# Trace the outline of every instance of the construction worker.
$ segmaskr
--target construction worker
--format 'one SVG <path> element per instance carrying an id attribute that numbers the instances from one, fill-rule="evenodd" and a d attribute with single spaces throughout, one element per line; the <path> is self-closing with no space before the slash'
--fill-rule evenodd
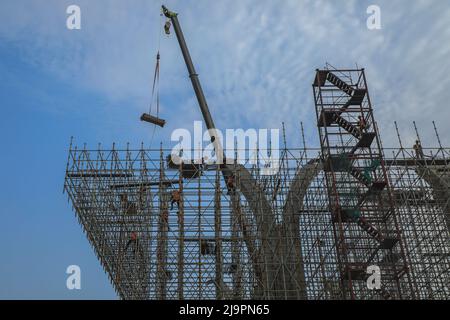
<path id="1" fill-rule="evenodd" d="M 228 176 L 227 181 L 227 185 L 228 193 L 227 193 L 228 195 L 232 193 L 233 191 L 234 193 L 235 188 L 234 181 L 234 177 L 235 176 L 232 175 Z"/>
<path id="2" fill-rule="evenodd" d="M 203 239 L 201 239 L 200 242 L 200 251 L 202 255 L 207 255 L 208 253 L 208 245 L 207 240 Z"/>
<path id="3" fill-rule="evenodd" d="M 358 125 L 361 132 L 365 129 L 366 129 L 367 124 L 363 116 L 359 115 L 358 118 Z"/>
<path id="4" fill-rule="evenodd" d="M 174 190 L 171 194 L 171 200 L 170 198 L 171 203 L 171 207 L 170 209 L 172 212 L 174 203 L 176 203 L 178 211 L 179 211 L 180 204 L 181 198 L 180 191 L 178 190 Z"/>
<path id="5" fill-rule="evenodd" d="M 421 144 L 419 140 L 416 140 L 415 145 L 414 143 L 413 149 L 415 150 L 416 156 L 419 159 L 423 159 L 424 157 L 423 149 L 422 148 Z"/>
<path id="6" fill-rule="evenodd" d="M 145 206 L 146 190 L 146 189 L 142 184 L 139 189 L 139 207 L 142 208 Z"/>
<path id="7" fill-rule="evenodd" d="M 166 225 L 167 225 L 167 231 L 170 231 L 169 222 L 168 220 L 169 216 L 169 212 L 167 210 L 163 210 L 161 213 L 161 222 Z"/>
<path id="8" fill-rule="evenodd" d="M 132 231 L 130 235 L 130 238 L 126 245 L 125 250 L 125 252 L 132 243 L 133 245 L 133 254 L 136 254 L 136 250 L 138 246 L 138 236 L 136 232 L 134 231 Z"/>

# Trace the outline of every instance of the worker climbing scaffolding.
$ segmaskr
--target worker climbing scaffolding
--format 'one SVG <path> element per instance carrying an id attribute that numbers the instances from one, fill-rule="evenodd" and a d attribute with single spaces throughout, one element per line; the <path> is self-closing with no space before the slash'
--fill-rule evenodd
<path id="1" fill-rule="evenodd" d="M 177 206 L 177 210 L 179 210 L 180 206 L 181 197 L 180 192 L 179 190 L 174 190 L 173 192 L 172 190 L 170 201 L 171 205 L 170 210 L 172 211 L 173 209 L 173 205 L 176 204 Z"/>
<path id="2" fill-rule="evenodd" d="M 363 116 L 359 115 L 358 118 L 358 125 L 361 132 L 362 132 L 366 129 L 368 129 L 367 126 L 366 120 L 365 120 Z"/>
<path id="3" fill-rule="evenodd" d="M 130 238 L 127 243 L 125 247 L 125 251 L 126 251 L 131 247 L 133 254 L 136 258 L 137 254 L 141 254 L 141 249 L 139 243 L 138 235 L 137 232 L 133 231 L 132 231 L 130 235 Z"/>
<path id="4" fill-rule="evenodd" d="M 235 190 L 235 180 L 234 175 L 229 175 L 226 182 L 227 186 L 228 193 L 226 194 L 230 195 L 233 195 Z"/>
<path id="5" fill-rule="evenodd" d="M 167 226 L 167 231 L 170 231 L 169 220 L 169 212 L 166 210 L 162 210 L 161 215 L 161 221 L 164 226 Z"/>

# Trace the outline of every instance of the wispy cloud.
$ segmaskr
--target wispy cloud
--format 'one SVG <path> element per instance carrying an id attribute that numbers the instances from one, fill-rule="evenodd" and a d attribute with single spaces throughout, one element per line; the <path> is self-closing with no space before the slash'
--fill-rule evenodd
<path id="1" fill-rule="evenodd" d="M 427 1 L 375 1 L 381 8 L 383 30 L 371 31 L 366 28 L 366 8 L 371 3 L 363 1 L 260 1 L 167 1 L 167 6 L 178 12 L 183 29 L 213 114 L 219 127 L 279 127 L 284 120 L 292 144 L 298 144 L 298 122 L 304 121 L 310 137 L 316 132 L 311 89 L 314 70 L 328 62 L 338 67 L 350 67 L 356 64 L 366 68 L 371 96 L 385 145 L 394 144 L 393 120 L 397 119 L 402 127 L 409 127 L 413 119 L 423 128 L 423 138 L 428 142 L 432 134 L 431 121 L 436 118 L 443 137 L 450 135 L 450 128 L 446 123 L 450 118 L 450 112 L 447 103 L 450 99 L 449 57 L 450 53 L 450 5 L 445 1 L 437 1 L 431 4 Z M 149 104 L 154 58 L 159 42 L 158 32 L 160 27 L 159 2 L 137 1 L 91 1 L 81 0 L 76 2 L 82 9 L 82 31 L 65 30 L 65 8 L 74 1 L 2 1 L 0 35 L 1 41 L 17 48 L 21 58 L 46 70 L 66 83 L 87 90 L 92 90 L 126 106 L 122 112 L 143 112 Z M 172 128 L 191 125 L 192 121 L 200 117 L 175 37 L 161 37 L 161 77 L 162 113 L 169 121 L 167 129 L 160 132 L 161 136 L 168 136 Z M 413 137 L 410 132 L 405 134 L 409 144 Z"/>

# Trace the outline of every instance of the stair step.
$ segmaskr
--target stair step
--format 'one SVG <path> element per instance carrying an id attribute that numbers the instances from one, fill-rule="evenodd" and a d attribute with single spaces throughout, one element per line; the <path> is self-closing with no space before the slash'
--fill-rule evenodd
<path id="1" fill-rule="evenodd" d="M 334 113 L 333 118 L 335 123 L 336 123 L 341 127 L 351 134 L 355 137 L 359 139 L 362 137 L 360 130 L 355 126 L 349 122 L 341 116 L 336 113 Z"/>
<path id="2" fill-rule="evenodd" d="M 374 139 L 376 134 L 372 132 L 370 133 L 363 133 L 360 139 L 355 147 L 355 151 L 358 148 L 369 148 L 371 145 Z"/>
<path id="3" fill-rule="evenodd" d="M 353 280 L 366 280 L 369 276 L 366 271 L 367 271 L 367 267 L 363 264 L 355 263 L 350 263 L 346 265 L 344 273 L 344 280 L 350 280 L 350 278 Z"/>
<path id="4" fill-rule="evenodd" d="M 380 244 L 380 248 L 383 249 L 392 249 L 399 241 L 400 240 L 396 237 L 385 237 L 387 238 L 383 238 Z"/>
<path id="5" fill-rule="evenodd" d="M 347 103 L 347 105 L 361 105 L 361 104 L 363 101 L 366 94 L 366 89 L 354 89 L 353 88 L 354 92 L 352 96 Z"/>
<path id="6" fill-rule="evenodd" d="M 371 184 L 368 189 L 359 200 L 357 206 L 361 206 L 366 200 L 372 196 L 376 195 L 382 191 L 383 191 L 387 183 L 383 181 L 376 181 Z M 391 210 L 389 208 L 389 210 L 385 212 L 382 216 L 384 218 L 389 217 L 387 216 L 391 214 Z"/>
<path id="7" fill-rule="evenodd" d="M 362 171 L 354 167 L 352 167 L 349 172 L 352 176 L 362 183 L 368 187 L 372 186 L 371 185 L 371 181 L 369 181 L 367 177 L 365 177 Z"/>
<path id="8" fill-rule="evenodd" d="M 324 162 L 324 171 L 328 172 L 332 171 L 337 172 L 348 172 L 352 165 L 352 161 L 349 157 L 348 154 L 339 154 L 335 155 L 330 155 Z"/>
<path id="9" fill-rule="evenodd" d="M 360 210 L 359 209 L 351 208 L 340 208 L 342 209 L 338 209 L 333 212 L 332 221 L 333 223 L 342 222 L 356 222 L 356 220 L 361 214 Z M 339 222 L 339 213 L 340 212 L 341 219 Z"/>
<path id="10" fill-rule="evenodd" d="M 379 192 L 383 190 L 386 186 L 388 184 L 384 181 L 377 181 L 373 182 L 370 188 L 371 191 L 374 192 Z"/>
<path id="11" fill-rule="evenodd" d="M 337 76 L 334 74 L 330 72 L 328 72 L 327 77 L 326 79 L 344 92 L 349 95 L 352 95 L 354 90 L 351 86 L 346 83 Z"/>
<path id="12" fill-rule="evenodd" d="M 318 127 L 329 127 L 332 123 L 336 123 L 354 136 L 360 140 L 355 148 L 365 148 L 370 147 L 375 137 L 375 133 L 362 133 L 357 126 L 353 125 L 341 116 L 342 111 L 326 110 L 322 109 L 318 121 Z"/>
<path id="13" fill-rule="evenodd" d="M 364 217 L 359 217 L 357 220 L 357 224 L 374 239 L 381 243 L 383 240 L 383 238 L 380 232 L 373 226 L 369 223 L 367 221 Z"/>
<path id="14" fill-rule="evenodd" d="M 322 109 L 320 115 L 319 114 L 318 125 L 320 127 L 326 127 L 330 126 L 333 122 L 334 120 L 334 116 L 336 112 L 336 111 Z"/>
<path id="15" fill-rule="evenodd" d="M 366 218 L 361 217 L 361 213 L 358 209 L 350 208 L 342 208 L 340 209 L 341 218 L 341 222 L 355 222 L 365 231 L 373 238 L 379 242 L 380 242 L 380 249 L 392 249 L 400 240 L 396 237 L 383 237 L 380 231 L 379 231 L 365 219 Z M 335 223 L 340 222 L 338 218 L 339 217 L 337 209 L 333 214 L 332 222 Z"/>
<path id="16" fill-rule="evenodd" d="M 394 237 L 383 237 L 380 231 L 368 222 L 367 219 L 361 216 L 361 211 L 356 208 L 340 208 L 335 210 L 334 209 L 332 221 L 335 223 L 339 221 L 339 211 L 341 218 L 341 222 L 355 222 L 366 232 L 373 238 L 380 243 L 380 248 L 385 249 L 391 249 L 398 242 L 398 238 Z"/>
<path id="17" fill-rule="evenodd" d="M 393 263 L 394 264 L 398 262 L 401 258 L 401 256 L 399 253 L 395 253 L 389 252 L 387 254 L 383 256 L 383 257 L 380 261 L 380 263 L 385 264 L 389 263 L 389 264 Z"/>

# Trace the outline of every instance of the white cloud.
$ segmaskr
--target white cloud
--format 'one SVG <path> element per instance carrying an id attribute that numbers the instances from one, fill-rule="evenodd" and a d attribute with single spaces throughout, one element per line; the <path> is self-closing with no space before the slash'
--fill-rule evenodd
<path id="1" fill-rule="evenodd" d="M 286 122 L 290 143 L 299 145 L 299 122 L 303 120 L 309 137 L 316 133 L 311 85 L 315 69 L 329 62 L 337 67 L 351 67 L 356 64 L 366 68 L 371 96 L 385 145 L 395 144 L 395 134 L 391 120 L 397 119 L 402 127 L 408 127 L 414 118 L 422 128 L 424 140 L 430 141 L 433 134 L 431 119 L 437 119 L 443 138 L 450 134 L 450 127 L 446 123 L 450 116 L 446 103 L 450 100 L 449 77 L 450 30 L 447 25 L 450 20 L 450 5 L 444 2 L 430 4 L 426 1 L 375 1 L 381 7 L 382 31 L 368 31 L 366 26 L 366 3 L 359 1 L 250 1 L 168 1 L 167 6 L 178 12 L 184 33 L 212 112 L 218 127 L 279 127 L 282 121 Z M 104 95 L 113 101 L 121 101 L 130 106 L 122 112 L 146 111 L 149 99 L 160 18 L 158 2 L 138 1 L 91 1 L 81 0 L 76 3 L 82 8 L 82 31 L 69 31 L 65 29 L 65 7 L 71 3 L 63 1 L 2 2 L 0 38 L 17 47 L 24 59 L 47 70 L 64 81 L 75 81 L 75 85 Z M 163 36 L 161 40 L 161 73 L 162 114 L 169 121 L 167 130 L 160 131 L 168 137 L 171 129 L 180 126 L 190 126 L 200 116 L 178 45 L 173 34 L 168 38 Z M 412 134 L 407 134 L 406 143 L 411 144 Z"/>

